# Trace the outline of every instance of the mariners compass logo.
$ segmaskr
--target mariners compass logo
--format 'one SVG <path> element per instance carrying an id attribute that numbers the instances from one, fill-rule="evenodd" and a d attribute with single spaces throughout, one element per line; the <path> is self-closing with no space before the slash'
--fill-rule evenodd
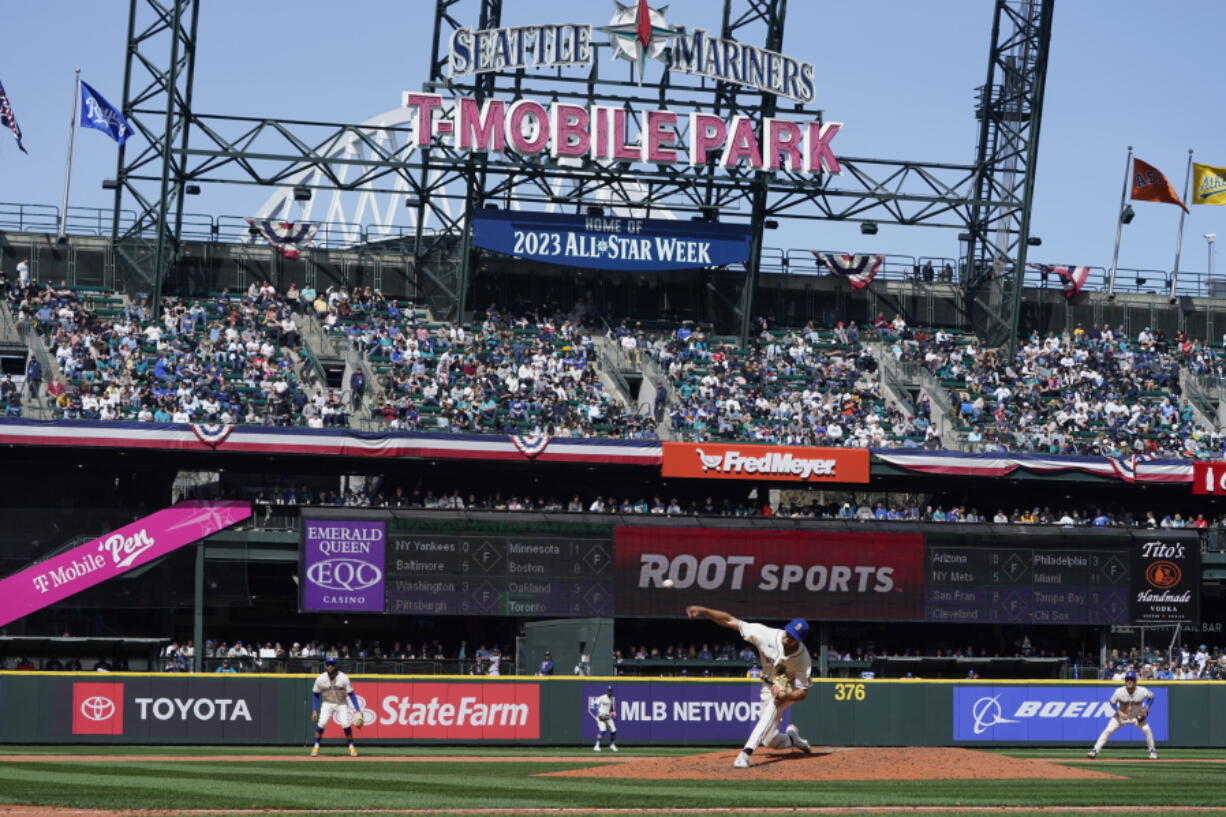
<path id="1" fill-rule="evenodd" d="M 615 1 L 617 10 L 608 26 L 598 29 L 609 34 L 616 56 L 634 63 L 637 67 L 636 75 L 638 84 L 642 84 L 646 60 L 650 58 L 667 61 L 664 55 L 672 40 L 681 34 L 680 29 L 670 26 L 663 16 L 669 6 L 662 6 L 657 9 L 650 8 L 645 0 L 637 0 L 636 4 L 626 5 Z"/>

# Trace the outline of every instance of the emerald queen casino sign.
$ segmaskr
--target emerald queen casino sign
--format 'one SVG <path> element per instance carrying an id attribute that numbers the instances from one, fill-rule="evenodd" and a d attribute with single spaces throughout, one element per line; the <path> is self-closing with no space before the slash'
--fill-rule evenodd
<path id="1" fill-rule="evenodd" d="M 461 97 L 445 99 L 437 94 L 405 92 L 404 104 L 413 112 L 416 144 L 423 148 L 439 137 L 461 151 L 513 153 L 525 156 L 548 155 L 555 159 L 587 157 L 596 161 L 702 165 L 713 155 L 721 167 L 811 174 L 842 172 L 830 143 L 842 127 L 841 123 L 766 118 L 758 130 L 749 116 L 735 115 L 729 118 L 698 112 L 681 114 L 668 110 L 640 110 L 635 117 L 624 107 L 552 102 L 547 106 L 533 100 Z M 635 62 L 638 83 L 642 83 L 648 59 L 663 61 L 669 69 L 756 89 L 805 104 L 814 101 L 814 65 L 736 41 L 714 38 L 704 30 L 670 26 L 663 15 L 667 7 L 651 9 L 645 0 L 629 5 L 618 3 L 610 25 L 595 29 L 606 34 L 617 57 Z M 564 23 L 479 30 L 458 29 L 450 42 L 449 68 L 453 76 L 490 72 L 590 66 L 595 58 L 592 25 Z"/>

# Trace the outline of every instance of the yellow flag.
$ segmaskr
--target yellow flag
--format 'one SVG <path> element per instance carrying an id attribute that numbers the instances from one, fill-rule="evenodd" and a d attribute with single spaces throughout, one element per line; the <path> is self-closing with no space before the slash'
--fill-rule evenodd
<path id="1" fill-rule="evenodd" d="M 1192 204 L 1200 204 L 1226 205 L 1226 168 L 1193 163 L 1193 187 Z"/>

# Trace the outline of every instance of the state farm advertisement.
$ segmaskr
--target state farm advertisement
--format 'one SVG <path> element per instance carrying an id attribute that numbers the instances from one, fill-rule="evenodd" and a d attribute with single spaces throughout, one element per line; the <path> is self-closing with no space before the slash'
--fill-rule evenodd
<path id="1" fill-rule="evenodd" d="M 686 605 L 697 604 L 718 608 L 752 620 L 801 617 L 852 620 L 919 620 L 923 618 L 924 537 L 919 534 L 891 534 L 826 531 L 615 527 L 616 605 L 617 616 L 682 617 Z M 672 580 L 672 589 L 665 588 L 664 580 Z"/>
<path id="2" fill-rule="evenodd" d="M 807 483 L 868 483 L 870 478 L 870 455 L 867 449 L 853 448 L 832 448 L 739 444 L 663 442 L 662 476 L 713 479 L 768 480 Z"/>
<path id="3" fill-rule="evenodd" d="M 361 738 L 397 738 L 455 740 L 495 740 L 535 739 L 540 737 L 540 684 L 534 683 L 370 682 L 355 681 L 353 685 L 367 724 L 358 732 Z M 339 737 L 344 735 L 339 723 L 331 723 L 325 731 L 325 737 Z"/>

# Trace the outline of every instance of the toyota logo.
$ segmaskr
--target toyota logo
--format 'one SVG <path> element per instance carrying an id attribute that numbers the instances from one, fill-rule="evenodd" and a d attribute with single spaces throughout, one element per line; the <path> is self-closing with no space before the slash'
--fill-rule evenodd
<path id="1" fill-rule="evenodd" d="M 82 701 L 79 708 L 82 716 L 91 721 L 103 721 L 109 719 L 115 714 L 116 708 L 115 704 L 111 699 L 101 696 L 92 696 Z"/>

